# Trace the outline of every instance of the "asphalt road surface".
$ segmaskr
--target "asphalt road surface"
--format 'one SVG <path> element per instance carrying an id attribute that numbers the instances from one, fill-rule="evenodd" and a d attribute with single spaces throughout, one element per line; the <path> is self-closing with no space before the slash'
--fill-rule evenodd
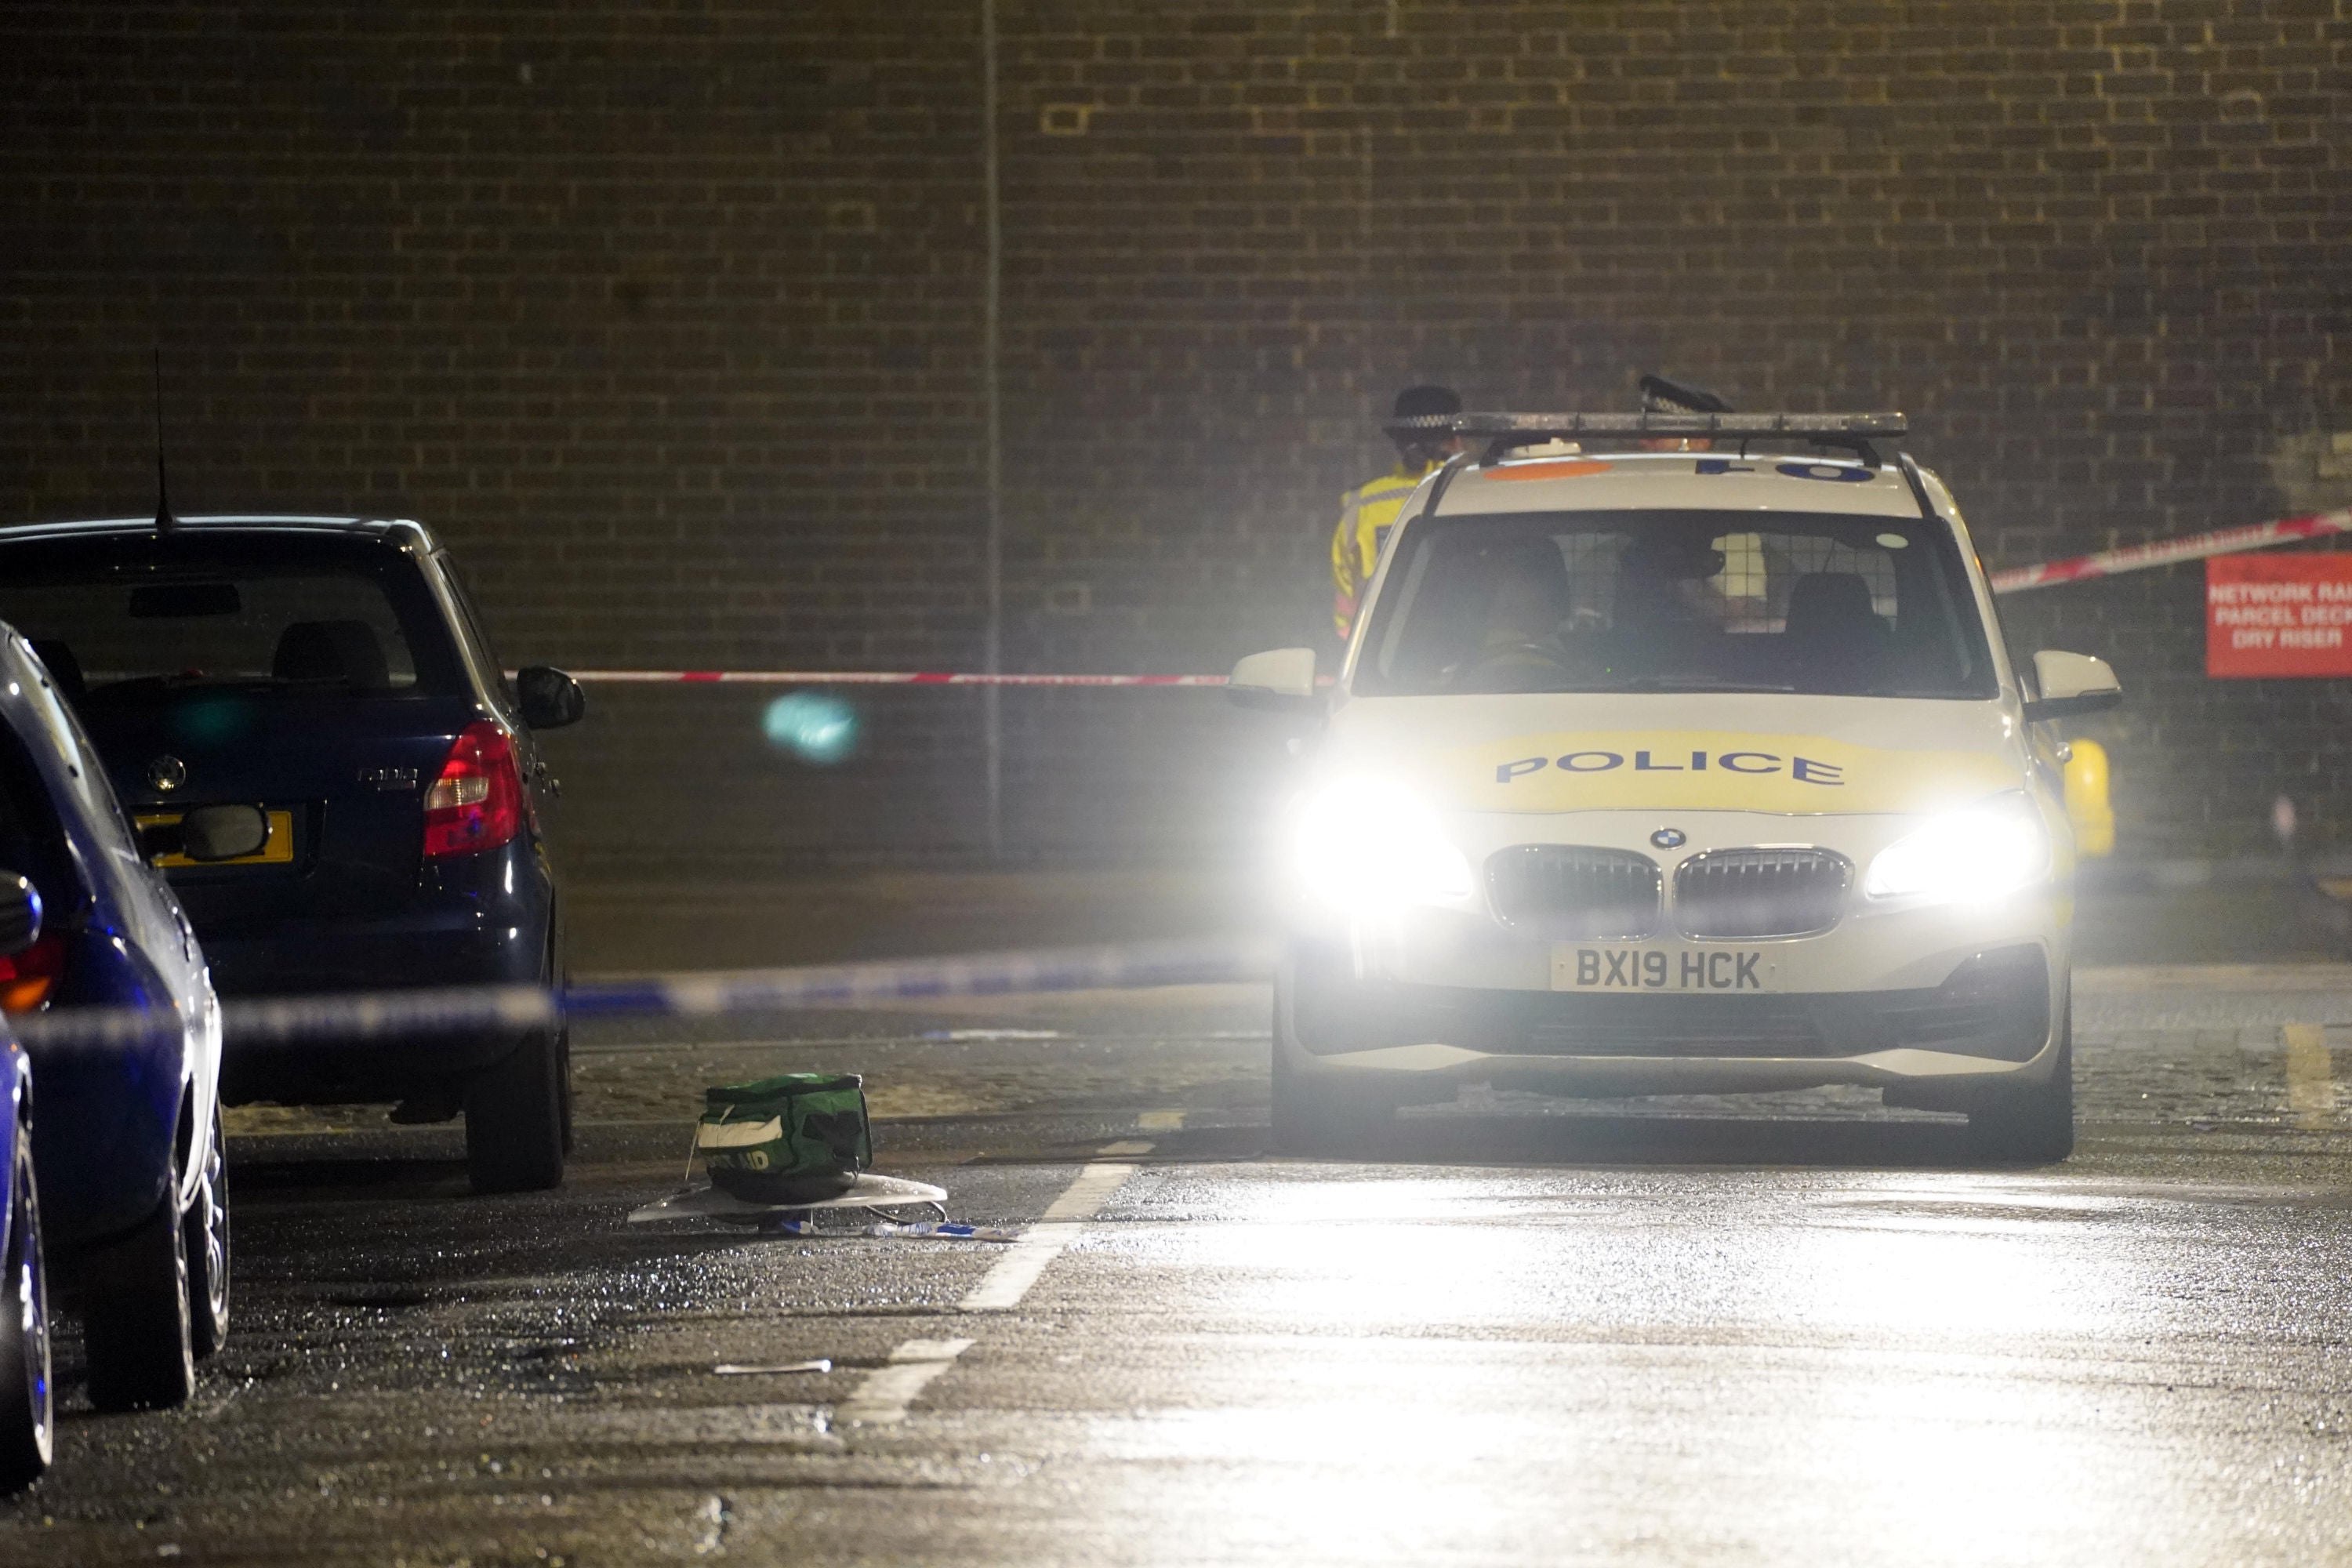
<path id="1" fill-rule="evenodd" d="M 237 1298 L 233 1335 L 188 1411 L 101 1418 L 72 1394 L 53 1479 L 0 1514 L 0 1563 L 2309 1563 L 2352 1560 L 2352 1138 L 2336 1083 L 2352 1047 L 2352 966 L 2092 973 L 2077 999 L 2083 1150 L 2054 1169 L 1968 1169 L 1953 1121 L 1884 1111 L 1856 1092 L 1577 1105 L 1496 1096 L 1408 1117 L 1377 1164 L 1279 1160 L 1265 1152 L 1264 993 L 1243 986 L 814 1016 L 698 1037 L 614 1024 L 578 1042 L 583 1147 L 561 1193 L 497 1201 L 466 1196 L 454 1130 L 392 1128 L 374 1113 L 236 1112 L 233 1143 Z M 869 1074 L 886 1170 L 945 1185 L 956 1219 L 1022 1230 L 1020 1242 L 761 1237 L 696 1223 L 630 1226 L 628 1210 L 678 1188 L 694 1096 L 704 1082 L 819 1065 Z"/>

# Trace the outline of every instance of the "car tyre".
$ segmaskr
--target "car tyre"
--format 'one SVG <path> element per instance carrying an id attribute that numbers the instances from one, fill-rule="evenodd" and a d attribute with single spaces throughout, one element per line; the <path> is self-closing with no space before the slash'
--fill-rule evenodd
<path id="1" fill-rule="evenodd" d="M 1273 1144 L 1282 1153 L 1364 1157 L 1374 1154 L 1393 1123 L 1395 1107 L 1388 1102 L 1328 1084 L 1318 1084 L 1298 1070 L 1291 1058 L 1297 1047 L 1291 990 L 1297 980 L 1286 975 L 1276 984 L 1270 1080 L 1270 1115 Z"/>
<path id="2" fill-rule="evenodd" d="M 176 1203 L 177 1170 L 162 1203 L 134 1230 L 93 1252 L 88 1262 L 84 1319 L 89 1394 L 94 1406 L 107 1412 L 170 1408 L 184 1404 L 194 1392 L 195 1371 L 186 1234 Z"/>
<path id="3" fill-rule="evenodd" d="M 568 1024 L 559 1035 L 557 1069 L 561 1100 L 562 1150 L 567 1158 L 575 1152 L 574 1101 Z"/>
<path id="4" fill-rule="evenodd" d="M 476 1193 L 495 1194 L 551 1189 L 562 1184 L 564 1167 L 568 1051 L 560 1029 L 532 1030 L 504 1060 L 476 1077 L 467 1089 L 465 1116 L 468 1175 Z"/>
<path id="5" fill-rule="evenodd" d="M 184 1250 L 188 1263 L 190 1315 L 194 1352 L 200 1361 L 215 1353 L 226 1341 L 230 1310 L 230 1241 L 228 1188 L 221 1118 L 215 1104 L 199 1190 L 183 1221 Z"/>
<path id="6" fill-rule="evenodd" d="M 37 1203 L 28 1129 L 20 1118 L 13 1152 L 4 1249 L 0 1255 L 0 1496 L 21 1491 L 47 1470 L 53 1456 L 54 1406 L 47 1306 Z"/>
<path id="7" fill-rule="evenodd" d="M 2069 1158 L 2075 1145 L 2070 1011 L 2062 1030 L 2056 1062 L 2048 1079 L 2040 1084 L 1988 1090 L 1969 1112 L 1968 1137 L 1972 1151 L 1979 1159 L 1998 1163 L 2056 1163 Z"/>

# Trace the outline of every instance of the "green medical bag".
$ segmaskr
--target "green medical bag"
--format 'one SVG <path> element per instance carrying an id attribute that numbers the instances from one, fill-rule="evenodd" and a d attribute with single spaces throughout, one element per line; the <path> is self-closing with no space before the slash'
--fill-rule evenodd
<path id="1" fill-rule="evenodd" d="M 784 1205 L 813 1202 L 843 1194 L 872 1163 L 871 1133 L 860 1076 L 799 1072 L 708 1089 L 695 1143 L 717 1188 L 747 1201 Z"/>

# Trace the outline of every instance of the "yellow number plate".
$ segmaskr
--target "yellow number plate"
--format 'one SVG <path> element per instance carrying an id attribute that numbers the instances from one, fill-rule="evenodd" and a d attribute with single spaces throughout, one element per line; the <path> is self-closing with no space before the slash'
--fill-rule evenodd
<path id="1" fill-rule="evenodd" d="M 156 857 L 152 863 L 161 868 L 282 864 L 291 864 L 294 856 L 291 811 L 268 811 L 268 835 L 261 849 L 255 854 L 226 860 L 200 862 L 176 853 Z M 139 828 L 178 824 L 184 814 L 140 814 L 134 818 Z"/>

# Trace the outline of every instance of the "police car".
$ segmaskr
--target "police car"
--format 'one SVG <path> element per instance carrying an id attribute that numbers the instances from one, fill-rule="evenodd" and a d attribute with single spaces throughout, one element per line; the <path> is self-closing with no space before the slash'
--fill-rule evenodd
<path id="1" fill-rule="evenodd" d="M 1905 431 L 1900 415 L 1668 415 L 1461 416 L 1423 422 L 1473 444 L 1424 482 L 1388 545 L 1331 695 L 1318 693 L 1312 650 L 1284 649 L 1244 658 L 1231 679 L 1242 702 L 1328 716 L 1278 837 L 1287 934 L 1276 994 L 1272 1101 L 1277 1141 L 1293 1148 L 1355 1145 L 1402 1105 L 1450 1099 L 1467 1083 L 1577 1096 L 1759 1091 L 1849 1083 L 1882 1089 L 1886 1104 L 1967 1113 L 1972 1145 L 1991 1160 L 2063 1160 L 2073 1147 L 2069 965 L 2074 848 L 2063 797 L 2063 745 L 2050 721 L 2119 701 L 2115 676 L 2100 659 L 2051 651 L 2013 668 L 1968 529 L 1943 482 L 1887 444 Z"/>

